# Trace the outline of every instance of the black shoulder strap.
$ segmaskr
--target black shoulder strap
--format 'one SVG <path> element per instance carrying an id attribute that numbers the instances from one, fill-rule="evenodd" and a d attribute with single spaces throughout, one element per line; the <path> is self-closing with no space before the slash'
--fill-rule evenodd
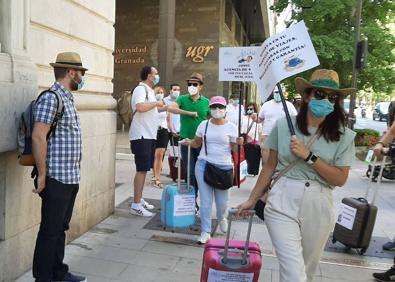
<path id="1" fill-rule="evenodd" d="M 210 120 L 207 120 L 205 128 L 204 137 L 203 139 L 204 143 L 205 150 L 206 156 L 208 156 L 207 149 L 206 134 L 207 134 L 208 124 Z"/>
<path id="2" fill-rule="evenodd" d="M 50 136 L 51 138 L 51 134 L 53 131 L 53 136 L 59 120 L 63 117 L 64 111 L 64 106 L 63 101 L 59 93 L 50 89 L 48 89 L 43 91 L 39 94 L 39 95 L 36 100 L 36 104 L 38 102 L 41 97 L 45 94 L 49 92 L 55 94 L 55 96 L 57 100 L 57 110 L 53 121 L 50 127 L 50 130 L 48 131 L 46 139 L 49 140 Z"/>

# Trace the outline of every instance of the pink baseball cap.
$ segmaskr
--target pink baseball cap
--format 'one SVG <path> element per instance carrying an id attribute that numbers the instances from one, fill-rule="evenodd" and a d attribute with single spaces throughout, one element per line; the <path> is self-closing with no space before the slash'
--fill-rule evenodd
<path id="1" fill-rule="evenodd" d="M 213 105 L 217 104 L 225 106 L 227 105 L 225 98 L 221 96 L 212 96 L 210 100 L 210 104 L 209 104 L 210 106 Z"/>

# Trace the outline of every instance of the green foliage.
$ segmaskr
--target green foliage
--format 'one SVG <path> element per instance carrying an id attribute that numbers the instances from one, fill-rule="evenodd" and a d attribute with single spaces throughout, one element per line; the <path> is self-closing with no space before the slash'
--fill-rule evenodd
<path id="1" fill-rule="evenodd" d="M 354 131 L 356 132 L 355 143 L 356 146 L 366 146 L 371 147 L 377 143 L 379 139 L 379 135 L 380 136 L 378 131 L 371 129 L 355 129 Z"/>
<path id="2" fill-rule="evenodd" d="M 352 64 L 354 48 L 354 39 L 356 0 L 278 0 L 276 5 L 272 9 L 280 14 L 291 2 L 292 16 L 288 25 L 304 19 L 308 28 L 321 64 L 318 68 L 327 68 L 336 70 L 339 74 L 341 87 L 350 87 L 352 75 Z M 394 22 L 395 0 L 363 0 L 363 6 L 361 28 L 361 38 L 368 38 L 368 65 L 358 75 L 358 89 L 379 94 L 391 95 L 395 89 L 395 26 Z M 283 82 L 291 93 L 295 91 L 294 84 L 294 76 Z M 306 78 L 310 77 L 311 71 L 300 75 Z"/>

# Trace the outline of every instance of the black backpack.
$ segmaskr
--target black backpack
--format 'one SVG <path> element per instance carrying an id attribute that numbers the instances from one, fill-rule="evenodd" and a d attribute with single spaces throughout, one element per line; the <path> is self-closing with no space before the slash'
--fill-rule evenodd
<path id="1" fill-rule="evenodd" d="M 49 92 L 54 94 L 57 100 L 57 111 L 47 136 L 48 141 L 56 127 L 58 122 L 62 117 L 64 112 L 64 108 L 63 101 L 60 94 L 49 89 L 42 92 L 38 95 L 37 99 L 32 101 L 21 115 L 18 128 L 17 137 L 17 142 L 19 153 L 19 164 L 25 166 L 35 166 L 35 161 L 32 152 L 32 134 L 34 125 L 34 121 L 33 108 L 42 95 Z"/>

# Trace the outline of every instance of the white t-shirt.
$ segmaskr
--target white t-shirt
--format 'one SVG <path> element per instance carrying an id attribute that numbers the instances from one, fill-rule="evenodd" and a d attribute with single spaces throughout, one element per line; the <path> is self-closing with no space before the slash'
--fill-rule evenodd
<path id="1" fill-rule="evenodd" d="M 179 114 L 175 114 L 168 112 L 168 115 L 170 115 L 170 123 L 172 128 L 174 132 L 172 133 L 179 133 L 180 129 L 180 116 Z M 172 104 L 176 102 L 176 99 L 171 99 L 170 95 L 164 98 L 164 102 L 167 106 L 171 106 Z M 168 130 L 171 131 L 171 129 Z"/>
<path id="2" fill-rule="evenodd" d="M 168 128 L 167 123 L 167 113 L 168 115 L 167 111 L 162 111 L 164 112 L 158 112 L 158 127 L 165 128 L 167 129 Z"/>
<path id="3" fill-rule="evenodd" d="M 263 124 L 254 122 L 248 115 L 246 115 L 242 117 L 242 121 L 241 132 L 244 134 L 246 134 L 248 130 L 249 127 L 250 129 L 246 137 L 246 138 L 245 142 L 250 143 L 258 144 L 259 142 L 259 138 L 262 134 L 262 125 Z"/>
<path id="4" fill-rule="evenodd" d="M 154 91 L 147 84 L 140 82 L 138 86 L 134 89 L 131 101 L 132 111 L 135 112 L 130 128 L 129 132 L 129 136 L 130 140 L 145 139 L 156 139 L 157 132 L 158 126 L 158 111 L 156 107 L 146 112 L 136 112 L 136 104 L 150 102 L 156 102 Z M 148 99 L 146 99 L 147 93 L 148 90 Z"/>
<path id="5" fill-rule="evenodd" d="M 238 135 L 237 128 L 233 123 L 227 122 L 223 125 L 216 125 L 211 122 L 207 121 L 202 121 L 198 127 L 196 132 L 196 136 L 203 138 L 202 145 L 198 159 L 202 159 L 214 164 L 223 165 L 233 165 L 230 142 L 235 143 Z M 205 129 L 207 122 L 209 122 L 206 135 L 207 139 L 207 151 L 208 155 L 206 155 L 204 140 L 204 135 Z"/>
<path id="6" fill-rule="evenodd" d="M 227 120 L 238 126 L 239 118 L 239 105 L 234 106 L 233 104 L 228 104 L 226 107 L 226 120 Z M 241 105 L 241 114 L 244 115 L 244 107 L 245 106 Z"/>
<path id="7" fill-rule="evenodd" d="M 285 113 L 281 102 L 278 103 L 273 100 L 264 103 L 259 114 L 259 117 L 262 121 L 263 119 L 262 126 L 263 135 L 270 135 L 270 133 L 276 122 L 279 118 L 281 118 L 285 117 Z M 286 101 L 286 104 L 289 112 L 291 116 L 295 116 L 297 115 L 297 111 L 292 103 Z"/>

